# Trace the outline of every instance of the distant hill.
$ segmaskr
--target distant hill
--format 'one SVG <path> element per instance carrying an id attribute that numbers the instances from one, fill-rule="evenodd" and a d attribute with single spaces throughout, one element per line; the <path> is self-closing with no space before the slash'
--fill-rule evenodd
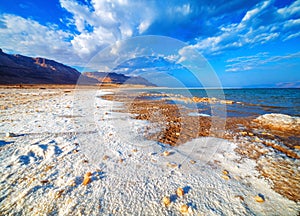
<path id="1" fill-rule="evenodd" d="M 38 57 L 37 58 L 24 56 L 18 54 L 14 55 L 6 54 L 0 48 L 0 84 L 78 84 L 76 83 L 83 84 L 93 85 L 98 84 L 125 84 L 131 84 L 153 86 L 153 84 L 148 82 L 147 80 L 141 77 L 130 77 L 122 74 L 101 72 L 87 72 L 82 74 L 75 69 L 71 67 L 65 65 L 52 60 L 47 59 Z"/>
<path id="2" fill-rule="evenodd" d="M 83 74 L 84 76 L 98 80 L 100 83 L 104 83 L 123 84 L 142 85 L 149 86 L 156 86 L 145 79 L 141 77 L 137 76 L 132 76 L 132 77 L 124 75 L 125 74 L 120 74 L 112 72 L 109 73 L 105 72 L 84 72 Z"/>
<path id="3" fill-rule="evenodd" d="M 70 67 L 62 64 L 55 61 L 42 58 L 35 58 L 19 55 L 12 55 L 4 53 L 0 48 L 0 84 L 63 84 L 75 84 L 80 75 L 80 74 L 77 70 Z"/>

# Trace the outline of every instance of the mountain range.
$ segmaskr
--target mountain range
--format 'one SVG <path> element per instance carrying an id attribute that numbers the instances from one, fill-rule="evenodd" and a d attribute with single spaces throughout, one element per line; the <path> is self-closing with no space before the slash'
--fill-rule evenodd
<path id="1" fill-rule="evenodd" d="M 0 48 L 0 84 L 87 84 L 91 85 L 102 84 L 127 84 L 140 85 L 153 86 L 153 84 L 149 82 L 145 79 L 141 77 L 132 77 L 121 74 L 116 73 L 98 72 L 88 72 L 80 73 L 75 69 L 58 62 L 51 60 L 39 57 L 30 57 L 17 54 L 13 55 L 4 53 Z"/>

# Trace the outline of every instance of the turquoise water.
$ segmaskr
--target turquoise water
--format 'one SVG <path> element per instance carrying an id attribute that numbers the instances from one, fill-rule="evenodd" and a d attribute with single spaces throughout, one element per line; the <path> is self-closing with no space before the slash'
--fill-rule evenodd
<path id="1" fill-rule="evenodd" d="M 256 116 L 269 113 L 278 113 L 285 114 L 293 116 L 300 116 L 300 89 L 272 89 L 225 89 L 221 90 L 213 89 L 206 90 L 202 89 L 155 89 L 147 90 L 147 92 L 161 93 L 174 94 L 178 94 L 189 97 L 193 96 L 202 97 L 213 97 L 221 99 L 231 100 L 240 103 L 229 104 L 231 105 L 226 105 L 226 116 L 233 117 L 239 117 Z M 201 113 L 209 115 L 212 115 L 211 110 L 211 105 L 209 104 L 198 103 L 196 105 Z"/>

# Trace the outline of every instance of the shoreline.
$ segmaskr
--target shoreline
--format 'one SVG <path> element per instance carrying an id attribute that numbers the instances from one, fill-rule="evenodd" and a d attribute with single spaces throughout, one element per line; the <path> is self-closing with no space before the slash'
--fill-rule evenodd
<path id="1" fill-rule="evenodd" d="M 155 100 L 146 99 L 142 96 L 143 99 L 139 99 L 135 94 L 131 95 L 124 92 L 116 94 L 101 96 L 107 100 L 123 102 L 125 107 L 125 112 L 133 114 L 135 119 L 150 121 L 153 125 L 152 127 L 161 127 L 160 131 L 151 134 L 151 128 L 146 133 L 145 138 L 173 146 L 183 145 L 188 142 L 200 137 L 214 137 L 224 139 L 235 143 L 239 146 L 234 150 L 242 157 L 253 159 L 258 163 L 257 169 L 261 175 L 270 180 L 275 184 L 274 190 L 294 201 L 300 201 L 300 187 L 296 185 L 300 178 L 300 170 L 293 175 L 289 175 L 288 181 L 285 176 L 281 176 L 281 172 L 288 172 L 297 169 L 297 165 L 287 160 L 278 161 L 277 157 L 273 159 L 265 159 L 264 156 L 270 151 L 276 151 L 288 158 L 295 159 L 300 166 L 300 148 L 299 144 L 300 136 L 300 131 L 290 128 L 297 126 L 290 125 L 286 127 L 273 125 L 263 124 L 255 117 L 230 117 L 218 124 L 212 126 L 212 117 L 198 117 L 185 115 L 186 113 L 197 112 L 197 110 L 190 110 L 184 107 L 174 104 L 170 104 L 166 101 L 161 99 Z M 193 100 L 193 98 L 182 98 L 168 93 L 168 97 L 174 100 Z M 273 167 L 272 171 L 265 169 L 263 162 L 269 163 L 269 166 Z M 198 99 L 193 101 L 202 102 L 206 102 L 210 100 Z M 219 125 L 223 131 L 220 134 L 217 129 Z M 162 119 L 166 121 L 167 124 L 161 123 Z M 281 167 L 284 163 L 287 169 Z M 285 181 L 289 182 L 286 188 Z M 164 111 L 158 114 L 158 110 Z M 151 97 L 151 93 L 146 95 Z M 278 165 L 279 169 L 275 170 Z M 221 121 L 216 116 L 217 120 Z M 300 120 L 297 124 L 300 125 Z"/>
<path id="2" fill-rule="evenodd" d="M 180 207 L 187 203 L 189 215 L 205 214 L 210 215 L 232 214 L 241 215 L 287 213 L 285 206 L 289 206 L 288 215 L 296 215 L 300 210 L 297 203 L 282 196 L 272 190 L 270 184 L 255 167 L 259 165 L 267 179 L 271 170 L 265 170 L 266 167 L 273 167 L 272 174 L 280 180 L 279 172 L 293 170 L 298 160 L 283 156 L 284 168 L 270 159 L 279 151 L 267 146 L 268 152 L 264 152 L 266 148 L 263 143 L 256 141 L 257 133 L 239 134 L 240 138 L 229 141 L 218 138 L 206 137 L 191 139 L 181 145 L 173 147 L 145 138 L 152 125 L 147 119 L 135 119 L 134 113 L 124 112 L 124 102 L 102 100 L 103 92 L 92 89 L 69 90 L 65 92 L 58 89 L 51 91 L 43 89 L 31 89 L 23 90 L 25 94 L 19 94 L 17 89 L 13 91 L 1 89 L 4 100 L 19 101 L 20 96 L 24 97 L 24 103 L 16 103 L 1 112 L 1 142 L 0 151 L 2 176 L 0 186 L 2 196 L 0 200 L 1 212 L 5 213 L 42 214 L 87 214 L 91 215 L 104 214 L 136 214 L 141 213 L 151 215 L 158 213 L 162 215 L 180 215 Z M 171 205 L 166 208 L 161 201 L 166 195 L 171 197 Z M 177 197 L 175 192 L 178 187 L 182 187 L 185 193 L 184 197 Z M 265 200 L 262 204 L 255 200 L 259 193 L 263 194 Z M 89 97 L 94 97 L 93 106 L 84 106 Z M 86 186 L 82 184 L 88 172 L 89 181 Z M 6 132 L 13 132 L 17 136 L 5 137 Z M 239 149 L 245 153 L 236 153 L 237 144 L 242 145 Z M 297 192 L 297 183 L 288 189 Z M 88 113 L 95 113 L 90 120 Z M 255 159 L 259 152 L 262 156 Z M 275 184 L 280 190 L 285 189 Z M 298 194 L 291 194 L 296 199 Z M 278 192 L 283 194 L 287 189 Z M 296 178 L 292 174 L 289 179 Z"/>

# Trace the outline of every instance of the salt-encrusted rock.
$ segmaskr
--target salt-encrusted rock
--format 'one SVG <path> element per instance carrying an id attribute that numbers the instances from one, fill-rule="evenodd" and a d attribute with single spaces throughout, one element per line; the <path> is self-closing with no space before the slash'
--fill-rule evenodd
<path id="1" fill-rule="evenodd" d="M 230 176 L 226 175 L 224 175 L 221 177 L 225 180 L 229 180 L 230 178 Z"/>
<path id="2" fill-rule="evenodd" d="M 6 132 L 6 137 L 15 137 L 17 135 L 15 134 L 10 132 Z"/>
<path id="3" fill-rule="evenodd" d="M 192 164 L 195 164 L 197 162 L 194 160 L 190 160 L 191 165 Z"/>
<path id="4" fill-rule="evenodd" d="M 184 204 L 182 206 L 181 204 L 180 211 L 180 212 L 184 214 L 187 213 L 188 213 L 189 208 L 188 205 Z"/>
<path id="5" fill-rule="evenodd" d="M 261 203 L 265 201 L 264 196 L 260 194 L 256 195 L 255 198 L 256 202 L 257 202 Z"/>
<path id="6" fill-rule="evenodd" d="M 102 159 L 104 160 L 108 160 L 109 158 L 109 156 L 105 155 L 104 155 Z"/>
<path id="7" fill-rule="evenodd" d="M 260 116 L 254 120 L 255 123 L 259 123 L 262 126 L 268 129 L 294 133 L 296 134 L 300 134 L 300 117 L 295 117 L 283 114 L 266 114 L 261 116 Z"/>
<path id="8" fill-rule="evenodd" d="M 170 152 L 168 151 L 164 151 L 163 154 L 165 156 L 169 156 L 170 154 Z"/>
<path id="9" fill-rule="evenodd" d="M 167 165 L 168 167 L 173 168 L 179 168 L 179 165 L 177 163 L 173 162 L 168 162 Z"/>
<path id="10" fill-rule="evenodd" d="M 163 201 L 163 203 L 166 207 L 170 205 L 171 203 L 170 197 L 166 196 L 167 197 L 164 197 L 162 201 Z"/>
<path id="11" fill-rule="evenodd" d="M 176 195 L 179 197 L 182 197 L 184 194 L 184 190 L 182 188 L 178 188 L 176 191 Z"/>
<path id="12" fill-rule="evenodd" d="M 229 175 L 229 171 L 228 170 L 224 170 L 221 172 L 225 175 Z"/>
<path id="13" fill-rule="evenodd" d="M 85 185 L 89 184 L 91 182 L 91 178 L 90 178 L 92 174 L 91 172 L 87 172 L 84 176 L 84 179 L 82 184 Z"/>

